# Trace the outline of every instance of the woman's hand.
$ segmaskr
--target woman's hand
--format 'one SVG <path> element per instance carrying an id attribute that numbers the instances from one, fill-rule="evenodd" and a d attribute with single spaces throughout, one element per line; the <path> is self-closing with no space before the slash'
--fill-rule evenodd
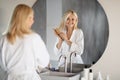
<path id="1" fill-rule="evenodd" d="M 63 40 L 67 41 L 65 40 L 68 40 L 68 38 L 66 34 L 62 32 L 59 33 L 59 38 L 60 36 Z"/>
<path id="2" fill-rule="evenodd" d="M 66 34 L 60 31 L 58 30 L 60 29 L 55 28 L 57 29 L 54 29 L 55 34 L 61 39 L 63 40 L 67 40 L 68 39 Z"/>
<path id="3" fill-rule="evenodd" d="M 69 40 L 68 39 L 68 38 L 66 34 L 62 32 L 60 32 L 59 36 L 65 41 L 66 41 L 68 45 L 71 45 L 73 43 Z"/>
<path id="4" fill-rule="evenodd" d="M 68 38 L 66 34 L 60 31 L 58 30 L 60 29 L 54 29 L 55 34 L 58 36 L 59 40 L 59 41 L 57 45 L 58 50 L 60 48 L 63 41 L 66 41 L 68 45 L 71 45 L 73 43 L 69 40 L 68 39 Z"/>

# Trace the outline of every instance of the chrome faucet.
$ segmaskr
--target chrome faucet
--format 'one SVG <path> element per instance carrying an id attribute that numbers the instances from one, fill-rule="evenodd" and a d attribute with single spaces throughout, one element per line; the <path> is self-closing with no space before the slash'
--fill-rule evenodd
<path id="1" fill-rule="evenodd" d="M 75 58 L 77 54 L 75 53 L 77 52 L 72 52 L 70 55 L 70 72 L 72 72 L 72 56 L 74 53 Z"/>
<path id="2" fill-rule="evenodd" d="M 65 59 L 64 66 L 64 71 L 67 72 L 67 57 L 62 55 L 59 57 L 59 61 L 60 63 L 60 59 L 63 57 Z"/>

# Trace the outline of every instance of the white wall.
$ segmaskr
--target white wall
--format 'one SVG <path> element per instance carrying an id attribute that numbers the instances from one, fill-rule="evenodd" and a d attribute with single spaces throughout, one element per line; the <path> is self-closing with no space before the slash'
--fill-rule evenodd
<path id="1" fill-rule="evenodd" d="M 60 23 L 60 22 L 62 15 L 62 0 L 47 0 L 47 46 L 50 56 L 51 60 L 57 60 L 58 59 L 55 55 L 53 49 L 54 45 L 56 41 L 56 38 L 54 33 L 53 28 L 56 28 Z"/>
<path id="2" fill-rule="evenodd" d="M 99 71 L 101 71 L 102 74 L 105 79 L 105 77 L 108 73 L 110 76 L 110 80 L 120 80 L 120 34 L 119 36 L 120 32 L 120 0 L 98 0 L 103 7 L 105 11 L 108 18 L 109 26 L 109 38 L 107 47 L 103 55 L 99 61 L 92 67 L 95 74 L 96 73 Z"/>

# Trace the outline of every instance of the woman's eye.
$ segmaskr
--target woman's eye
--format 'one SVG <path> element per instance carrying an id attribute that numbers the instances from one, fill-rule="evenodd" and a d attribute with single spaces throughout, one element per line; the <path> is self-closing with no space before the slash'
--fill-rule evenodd
<path id="1" fill-rule="evenodd" d="M 66 19 L 69 20 L 69 18 Z"/>

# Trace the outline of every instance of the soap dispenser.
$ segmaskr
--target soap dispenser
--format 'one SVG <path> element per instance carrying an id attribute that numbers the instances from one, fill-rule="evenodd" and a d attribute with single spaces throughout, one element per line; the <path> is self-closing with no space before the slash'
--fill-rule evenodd
<path id="1" fill-rule="evenodd" d="M 83 77 L 87 80 L 88 80 L 89 69 L 87 65 L 85 65 L 83 72 Z"/>
<path id="2" fill-rule="evenodd" d="M 89 80 L 93 80 L 93 73 L 91 68 L 89 71 Z"/>

